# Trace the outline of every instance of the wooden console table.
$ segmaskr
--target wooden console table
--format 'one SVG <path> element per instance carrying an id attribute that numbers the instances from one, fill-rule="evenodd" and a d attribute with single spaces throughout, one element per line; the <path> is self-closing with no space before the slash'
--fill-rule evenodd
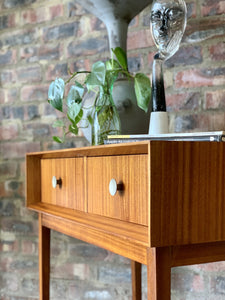
<path id="1" fill-rule="evenodd" d="M 134 300 L 141 299 L 141 264 L 147 265 L 148 295 L 148 300 L 170 300 L 171 276 L 171 267 L 225 260 L 225 142 L 190 142 L 148 141 L 143 142 L 71 149 L 27 154 L 27 207 L 39 212 L 39 260 L 40 282 L 40 300 L 49 300 L 50 252 L 50 230 L 52 229 L 111 251 L 131 259 L 133 296 Z"/>

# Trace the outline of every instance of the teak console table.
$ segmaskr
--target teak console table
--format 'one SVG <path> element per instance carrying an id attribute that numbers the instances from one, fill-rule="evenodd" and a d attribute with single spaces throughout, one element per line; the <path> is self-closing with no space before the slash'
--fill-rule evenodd
<path id="1" fill-rule="evenodd" d="M 39 260 L 40 282 L 40 300 L 49 300 L 50 252 L 50 230 L 52 229 L 111 251 L 131 259 L 133 300 L 141 299 L 141 264 L 147 264 L 148 300 L 170 300 L 171 267 L 225 260 L 225 142 L 183 142 L 161 141 L 146 141 L 142 142 L 41 152 L 27 154 L 27 207 L 39 212 Z"/>

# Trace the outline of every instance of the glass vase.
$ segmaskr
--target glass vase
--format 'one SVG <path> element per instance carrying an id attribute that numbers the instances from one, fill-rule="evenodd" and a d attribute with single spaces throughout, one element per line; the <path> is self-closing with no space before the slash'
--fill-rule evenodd
<path id="1" fill-rule="evenodd" d="M 93 117 L 92 134 L 92 145 L 99 145 L 104 144 L 104 140 L 106 140 L 108 135 L 117 135 L 121 133 L 121 127 L 120 118 L 115 105 L 111 97 L 111 95 L 105 94 L 101 99 L 97 99 L 95 103 L 95 109 Z"/>

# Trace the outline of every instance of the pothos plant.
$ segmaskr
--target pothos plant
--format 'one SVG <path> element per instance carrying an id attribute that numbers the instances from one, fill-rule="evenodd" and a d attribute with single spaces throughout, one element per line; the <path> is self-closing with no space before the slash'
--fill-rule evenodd
<path id="1" fill-rule="evenodd" d="M 98 61 L 92 65 L 91 71 L 78 71 L 70 74 L 69 80 L 65 81 L 61 78 L 58 78 L 50 84 L 48 92 L 48 102 L 57 110 L 64 113 L 64 118 L 56 120 L 53 124 L 54 128 L 60 127 L 63 133 L 62 137 L 53 136 L 53 140 L 59 143 L 63 143 L 67 134 L 71 133 L 77 136 L 79 129 L 79 125 L 82 121 L 83 126 L 93 126 L 94 120 L 93 118 L 94 114 L 100 112 L 102 108 L 106 105 L 106 98 L 110 103 L 111 107 L 116 110 L 112 95 L 113 85 L 119 76 L 126 77 L 134 81 L 134 87 L 138 106 L 146 112 L 147 112 L 151 94 L 150 79 L 144 73 L 131 74 L 128 70 L 126 53 L 119 47 L 112 49 L 114 56 L 115 57 L 104 62 Z M 96 96 L 91 110 L 89 107 L 89 113 L 84 115 L 84 98 L 85 94 L 91 91 L 94 91 Z M 65 93 L 65 85 L 71 84 L 67 97 L 64 97 Z M 104 121 L 107 116 L 105 111 L 104 113 L 104 117 L 100 118 Z M 108 114 L 112 114 L 112 110 L 108 110 Z M 106 130 L 104 134 L 108 134 Z M 79 78 L 82 77 L 82 82 Z M 84 76 L 78 76 L 82 74 Z"/>

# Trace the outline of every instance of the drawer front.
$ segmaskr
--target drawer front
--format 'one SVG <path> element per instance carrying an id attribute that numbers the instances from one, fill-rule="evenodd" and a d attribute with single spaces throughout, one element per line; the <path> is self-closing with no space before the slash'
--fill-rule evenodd
<path id="1" fill-rule="evenodd" d="M 87 176 L 88 198 L 88 212 L 122 220 L 144 225 L 148 225 L 149 182 L 148 173 L 148 155 L 125 155 L 123 156 L 89 157 L 87 161 Z M 109 184 L 112 178 L 119 184 L 116 194 L 112 196 L 109 191 Z"/>
<path id="2" fill-rule="evenodd" d="M 63 159 L 41 159 L 41 198 L 43 203 L 47 203 L 56 205 L 72 209 L 76 209 L 84 211 L 85 207 L 84 190 L 84 163 L 83 158 L 67 158 Z M 61 183 L 58 183 L 54 189 L 52 183 L 52 179 L 54 175 L 57 180 L 61 180 Z"/>

